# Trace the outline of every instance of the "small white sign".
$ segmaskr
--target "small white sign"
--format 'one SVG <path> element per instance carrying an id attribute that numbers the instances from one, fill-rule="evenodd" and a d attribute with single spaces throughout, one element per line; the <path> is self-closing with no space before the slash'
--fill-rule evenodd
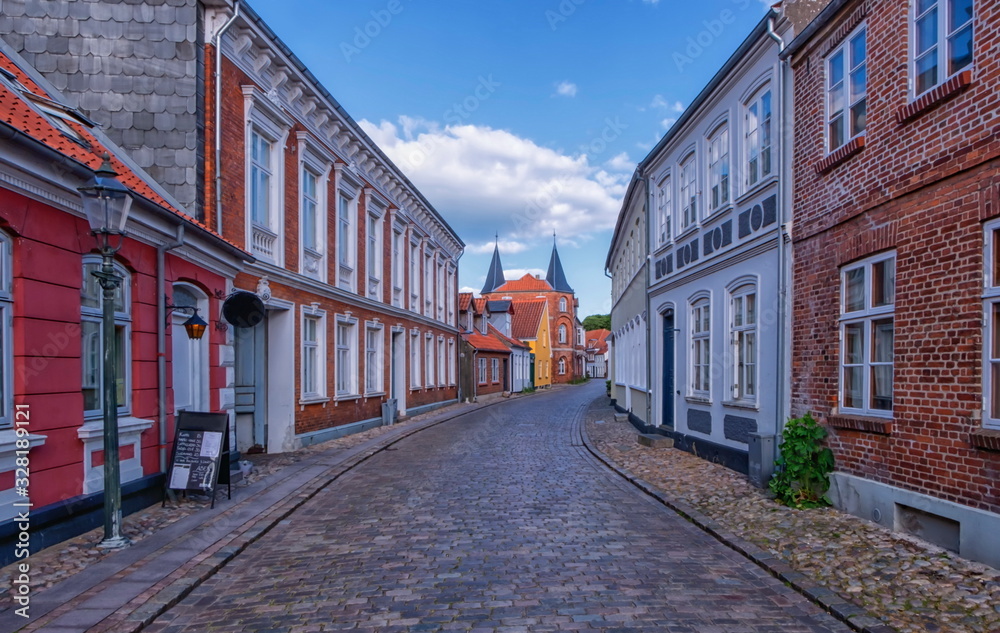
<path id="1" fill-rule="evenodd" d="M 172 471 L 169 488 L 174 489 L 185 489 L 187 488 L 190 475 L 190 467 L 187 465 L 175 465 Z"/>
<path id="2" fill-rule="evenodd" d="M 203 457 L 215 458 L 219 456 L 221 450 L 223 435 L 221 432 L 216 432 L 206 431 L 203 435 L 200 456 Z"/>

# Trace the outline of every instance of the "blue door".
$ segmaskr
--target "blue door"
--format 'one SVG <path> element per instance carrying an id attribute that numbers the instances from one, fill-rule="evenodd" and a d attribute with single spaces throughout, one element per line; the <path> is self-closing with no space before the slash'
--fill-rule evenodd
<path id="1" fill-rule="evenodd" d="M 670 428 L 674 428 L 675 392 L 674 380 L 675 354 L 675 340 L 674 317 L 673 311 L 669 311 L 663 315 L 663 338 L 662 405 L 662 424 Z"/>

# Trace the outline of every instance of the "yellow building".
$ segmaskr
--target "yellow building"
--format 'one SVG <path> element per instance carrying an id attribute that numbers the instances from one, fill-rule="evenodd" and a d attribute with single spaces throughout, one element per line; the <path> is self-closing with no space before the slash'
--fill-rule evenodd
<path id="1" fill-rule="evenodd" d="M 547 301 L 544 299 L 513 301 L 514 311 L 511 331 L 513 337 L 523 341 L 529 345 L 534 356 L 534 370 L 533 383 L 536 388 L 550 386 L 552 382 L 552 354 Z"/>

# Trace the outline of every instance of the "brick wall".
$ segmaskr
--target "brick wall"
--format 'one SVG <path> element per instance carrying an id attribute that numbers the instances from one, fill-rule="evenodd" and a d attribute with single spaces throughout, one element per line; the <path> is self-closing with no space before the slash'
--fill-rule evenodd
<path id="1" fill-rule="evenodd" d="M 866 6 L 856 2 L 793 58 L 795 93 L 794 225 L 792 409 L 795 416 L 810 410 L 831 427 L 830 441 L 840 471 L 986 510 L 1000 511 L 995 485 L 1000 476 L 1000 453 L 973 448 L 969 434 L 981 428 L 983 328 L 983 220 L 1000 213 L 992 199 L 1000 180 L 1000 58 L 987 52 L 1000 48 L 1000 4 L 977 1 L 975 61 L 970 83 L 914 117 L 907 84 L 908 8 L 905 0 L 885 0 Z M 840 268 L 846 263 L 892 248 L 896 253 L 893 417 L 887 424 L 873 419 L 854 419 L 836 415 L 840 382 Z M 842 35 L 864 18 L 868 29 L 868 116 L 863 147 L 834 165 L 827 158 L 823 141 L 825 55 Z"/>

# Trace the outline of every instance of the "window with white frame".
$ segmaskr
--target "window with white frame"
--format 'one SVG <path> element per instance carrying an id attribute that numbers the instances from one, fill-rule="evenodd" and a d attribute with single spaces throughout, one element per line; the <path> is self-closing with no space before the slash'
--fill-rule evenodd
<path id="1" fill-rule="evenodd" d="M 421 379 L 421 375 L 422 357 L 420 352 L 421 346 L 421 339 L 418 331 L 412 331 L 410 338 L 410 383 L 411 389 L 416 389 L 420 388 L 422 384 Z"/>
<path id="2" fill-rule="evenodd" d="M 12 336 L 13 299 L 12 288 L 12 241 L 8 235 L 0 232 L 0 428 L 10 427 L 13 423 L 12 390 L 11 369 L 13 365 Z"/>
<path id="3" fill-rule="evenodd" d="M 914 95 L 918 96 L 942 83 L 957 73 L 971 66 L 973 59 L 973 0 L 916 0 L 911 5 L 913 9 L 913 61 Z"/>
<path id="4" fill-rule="evenodd" d="M 411 241 L 410 245 L 409 260 L 409 278 L 410 294 L 410 310 L 416 312 L 420 312 L 420 245 L 418 241 Z"/>
<path id="5" fill-rule="evenodd" d="M 697 169 L 694 152 L 690 152 L 682 161 L 680 165 L 680 179 L 679 202 L 681 206 L 681 216 L 680 221 L 681 231 L 694 225 L 697 220 L 697 206 L 696 202 L 697 192 Z"/>
<path id="6" fill-rule="evenodd" d="M 707 141 L 708 151 L 709 199 L 709 212 L 717 210 L 729 202 L 730 197 L 729 192 L 730 179 L 729 142 L 728 125 L 721 125 Z"/>
<path id="7" fill-rule="evenodd" d="M 84 256 L 83 261 L 83 273 L 81 299 L 82 361 L 82 387 L 85 417 L 99 417 L 103 411 L 102 389 L 103 381 L 103 290 L 97 277 L 92 273 L 103 269 L 101 256 Z M 130 276 L 123 266 L 114 263 L 114 272 L 122 279 L 114 294 L 114 334 L 115 396 L 119 414 L 126 414 L 130 405 L 131 341 Z"/>
<path id="8" fill-rule="evenodd" d="M 754 403 L 757 397 L 757 294 L 756 285 L 748 283 L 737 287 L 730 294 L 730 349 L 729 359 L 731 363 L 730 374 L 732 380 L 731 391 L 733 401 Z"/>
<path id="9" fill-rule="evenodd" d="M 455 385 L 457 380 L 457 359 L 455 351 L 455 339 L 448 339 L 448 383 L 451 387 Z"/>
<path id="10" fill-rule="evenodd" d="M 558 371 L 559 375 L 565 375 L 566 371 L 566 362 L 564 358 L 560 358 L 559 360 L 558 367 Z"/>
<path id="11" fill-rule="evenodd" d="M 284 148 L 292 122 L 253 86 L 242 86 L 246 116 L 245 155 L 246 192 L 245 201 L 246 239 L 249 249 L 256 258 L 278 264 L 283 258 L 284 226 Z"/>
<path id="12" fill-rule="evenodd" d="M 439 386 L 446 386 L 447 372 L 445 350 L 445 342 L 443 338 L 439 338 L 437 344 L 437 374 Z"/>
<path id="13" fill-rule="evenodd" d="M 434 343 L 433 336 L 430 332 L 425 335 L 425 388 L 431 388 L 435 386 L 435 366 Z"/>
<path id="14" fill-rule="evenodd" d="M 424 262 L 424 286 L 423 290 L 424 296 L 424 316 L 433 317 L 434 285 L 434 255 L 432 251 L 425 249 Z"/>
<path id="15" fill-rule="evenodd" d="M 567 327 L 564 325 L 559 325 L 558 330 L 558 342 L 561 344 L 565 344 L 567 340 Z"/>
<path id="16" fill-rule="evenodd" d="M 326 394 L 325 351 L 325 313 L 319 309 L 302 307 L 301 364 L 301 396 L 303 400 L 316 400 L 324 398 Z"/>
<path id="17" fill-rule="evenodd" d="M 492 383 L 500 383 L 500 368 L 499 359 L 495 358 L 491 358 L 491 365 Z"/>
<path id="18" fill-rule="evenodd" d="M 985 301 L 984 364 L 984 427 L 1000 430 L 1000 221 L 993 221 L 985 226 L 985 269 L 984 273 L 985 285 L 984 295 Z"/>
<path id="19" fill-rule="evenodd" d="M 456 316 L 455 312 L 456 308 L 456 299 L 455 274 L 455 270 L 451 264 L 449 264 L 447 275 L 447 295 L 446 299 L 447 303 L 447 323 L 450 325 L 456 325 Z"/>
<path id="20" fill-rule="evenodd" d="M 866 27 L 862 25 L 848 36 L 827 58 L 827 131 L 828 151 L 832 152 L 864 132 L 866 124 L 866 87 L 867 83 L 866 44 Z"/>
<path id="21" fill-rule="evenodd" d="M 692 301 L 690 307 L 691 354 L 689 387 L 690 395 L 706 399 L 710 398 L 711 361 L 711 304 L 709 297 L 702 296 Z"/>
<path id="22" fill-rule="evenodd" d="M 753 97 L 749 103 L 745 105 L 745 142 L 746 162 L 745 171 L 746 175 L 745 184 L 747 189 L 772 174 L 772 117 L 771 92 L 769 88 L 761 91 Z"/>
<path id="23" fill-rule="evenodd" d="M 384 389 L 384 335 L 382 326 L 375 324 L 366 324 L 365 351 L 365 394 L 383 393 Z"/>
<path id="24" fill-rule="evenodd" d="M 893 409 L 895 253 L 880 255 L 843 267 L 841 271 L 842 282 L 841 351 L 841 374 L 840 403 L 842 411 L 851 413 L 888 416 Z"/>
<path id="25" fill-rule="evenodd" d="M 300 207 L 302 228 L 303 262 L 304 272 L 316 274 L 320 269 L 319 263 L 322 256 L 320 250 L 320 239 L 321 231 L 319 225 L 321 216 L 320 211 L 320 196 L 321 192 L 319 186 L 320 177 L 307 166 L 303 165 L 301 172 L 301 192 Z"/>
<path id="26" fill-rule="evenodd" d="M 336 324 L 336 388 L 338 397 L 348 397 L 358 395 L 357 348 L 358 344 L 357 325 L 357 319 L 343 317 L 338 317 Z"/>
<path id="27" fill-rule="evenodd" d="M 372 299 L 380 299 L 382 271 L 382 218 L 376 215 L 369 214 L 367 220 L 366 270 L 368 277 L 368 297 Z"/>
<path id="28" fill-rule="evenodd" d="M 338 286 L 348 291 L 354 289 L 355 262 L 356 248 L 354 236 L 355 221 L 357 206 L 357 200 L 344 192 L 339 192 L 338 197 L 337 215 L 338 221 Z"/>
<path id="29" fill-rule="evenodd" d="M 478 358 L 478 384 L 482 385 L 487 383 L 487 359 L 483 358 Z"/>
<path id="30" fill-rule="evenodd" d="M 444 322 L 445 318 L 445 267 L 443 261 L 439 258 L 437 262 L 435 292 L 437 308 L 436 315 L 437 320 Z"/>
<path id="31" fill-rule="evenodd" d="M 392 279 L 392 306 L 403 308 L 405 257 L 404 249 L 405 239 L 403 229 L 394 229 L 392 236 L 392 259 L 391 263 Z"/>
<path id="32" fill-rule="evenodd" d="M 672 209 L 671 206 L 671 181 L 669 177 L 663 180 L 658 187 L 657 196 L 657 245 L 661 246 L 667 243 L 671 237 L 671 225 L 670 227 Z"/>
<path id="33" fill-rule="evenodd" d="M 559 300 L 559 311 L 562 312 L 566 312 L 567 308 L 567 301 L 565 297 L 561 297 Z"/>

